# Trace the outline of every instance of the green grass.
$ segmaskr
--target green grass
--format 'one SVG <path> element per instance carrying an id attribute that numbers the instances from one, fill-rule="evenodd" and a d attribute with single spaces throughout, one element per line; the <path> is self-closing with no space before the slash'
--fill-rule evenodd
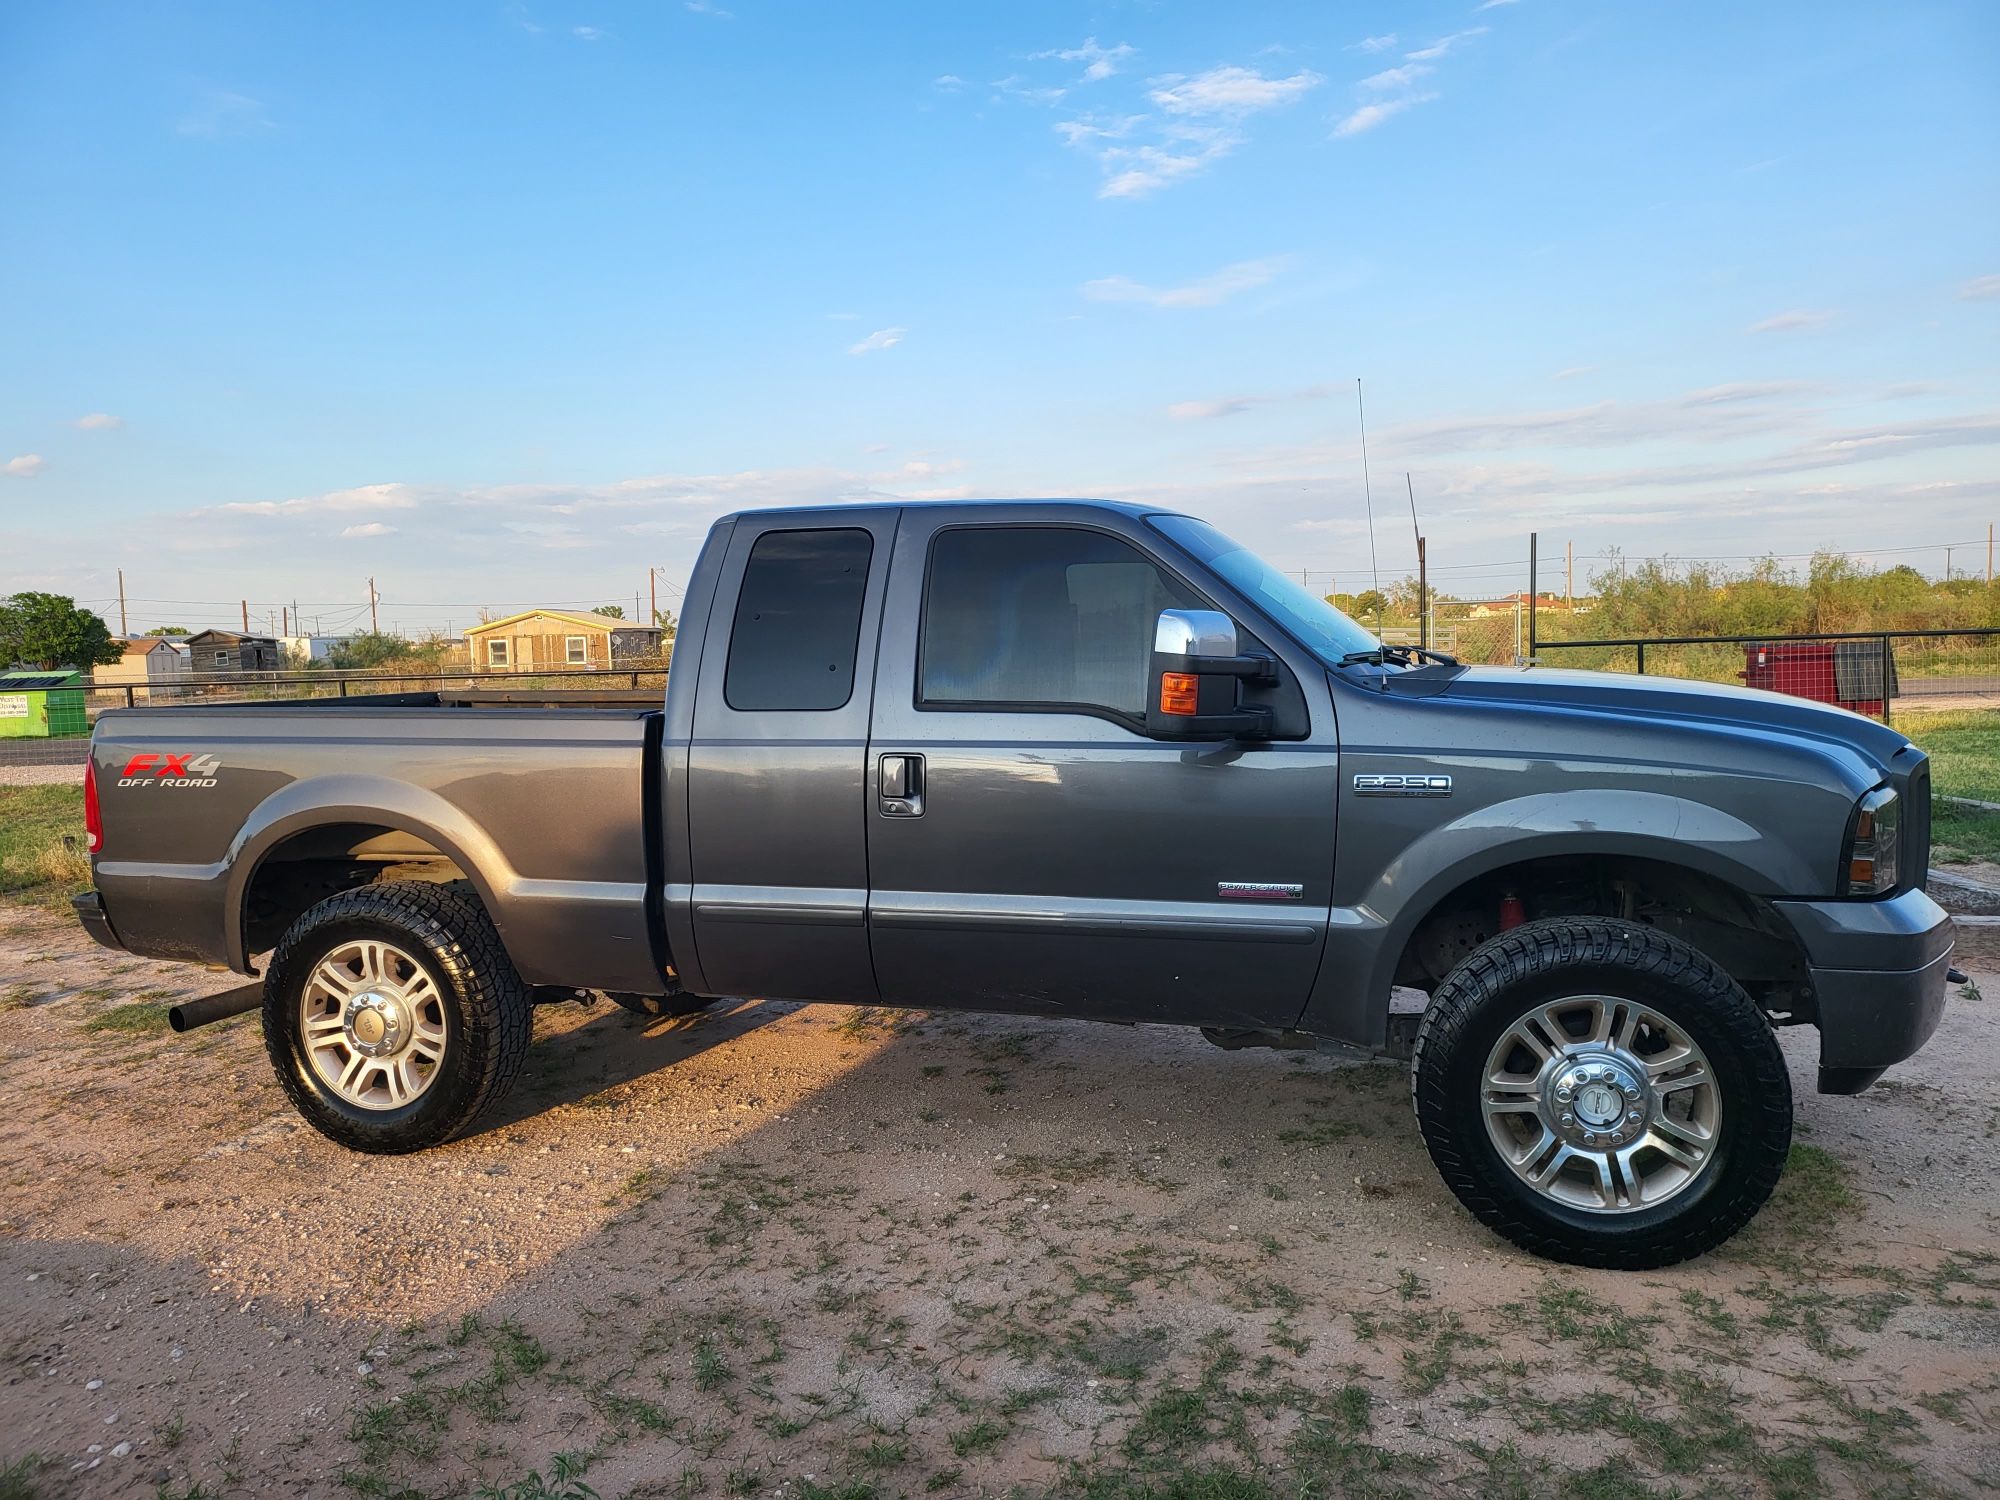
<path id="1" fill-rule="evenodd" d="M 167 1006 L 155 1003 L 134 1002 L 117 1006 L 98 1014 L 85 1023 L 87 1030 L 98 1032 L 106 1031 L 163 1035 L 168 1031 Z"/>
<path id="2" fill-rule="evenodd" d="M 1941 865 L 1974 861 L 2000 862 L 2000 815 L 1956 807 L 1943 799 L 1957 797 L 2000 803 L 2000 713 L 1971 711 L 1912 714 L 1898 719 L 1896 726 L 1931 755 L 1934 793 L 1933 863 Z"/>
<path id="3" fill-rule="evenodd" d="M 85 853 L 81 786 L 62 785 L 0 787 L 0 895 L 57 903 L 89 887 L 88 857 Z M 74 848 L 64 846 L 65 835 L 74 839 Z"/>

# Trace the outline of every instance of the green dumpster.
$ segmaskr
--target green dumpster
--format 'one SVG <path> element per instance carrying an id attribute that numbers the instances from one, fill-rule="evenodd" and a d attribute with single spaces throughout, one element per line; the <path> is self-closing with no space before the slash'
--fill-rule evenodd
<path id="1" fill-rule="evenodd" d="M 0 671 L 0 738 L 56 738 L 88 735 L 89 730 L 81 675 L 76 672 Z"/>

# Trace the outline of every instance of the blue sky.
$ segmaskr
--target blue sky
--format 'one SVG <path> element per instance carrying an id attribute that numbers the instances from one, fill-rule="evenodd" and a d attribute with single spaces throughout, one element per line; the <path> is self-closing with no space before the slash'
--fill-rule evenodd
<path id="1" fill-rule="evenodd" d="M 421 5 L 15 4 L 0 10 L 0 299 L 0 592 L 45 586 L 103 602 L 124 566 L 135 625 L 218 623 L 295 598 L 329 626 L 351 621 L 375 576 L 388 622 L 414 629 L 534 602 L 630 601 L 651 563 L 681 582 L 710 518 L 738 505 L 862 497 L 1105 493 L 1199 512 L 1319 584 L 1363 584 L 1369 559 L 1353 383 L 1364 376 L 1382 576 L 1414 567 L 1402 474 L 1411 474 L 1441 585 L 1468 596 L 1519 587 L 1529 529 L 1557 552 L 1726 556 L 1845 547 L 1942 571 L 1944 544 L 1982 540 L 2000 507 L 2000 10 L 1990 5 L 1634 5 L 1553 0 L 1394 5 L 781 5 L 761 0 Z"/>

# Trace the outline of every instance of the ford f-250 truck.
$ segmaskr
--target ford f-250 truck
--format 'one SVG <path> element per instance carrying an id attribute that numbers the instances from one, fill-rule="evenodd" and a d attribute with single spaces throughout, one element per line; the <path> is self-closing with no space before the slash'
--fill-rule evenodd
<path id="1" fill-rule="evenodd" d="M 534 1002 L 597 992 L 660 1015 L 730 995 L 1190 1025 L 1223 1046 L 1341 1044 L 1411 1057 L 1415 1113 L 1437 1168 L 1473 1214 L 1533 1252 L 1588 1264 L 1655 1267 L 1714 1247 L 1751 1218 L 1779 1179 L 1791 1137 L 1792 1085 L 1773 1027 L 1815 1024 L 1822 1092 L 1853 1093 L 1917 1050 L 1941 1020 L 1952 946 L 1950 921 L 1925 893 L 1930 798 L 1926 755 L 1888 727 L 1840 710 L 1750 690 L 1591 673 L 1467 667 L 1386 645 L 1202 521 L 1133 504 L 989 502 L 758 511 L 718 520 L 693 571 L 664 705 L 534 706 L 478 692 L 110 711 L 97 722 L 86 794 L 96 888 L 78 907 L 96 938 L 136 953 L 263 971 L 263 1034 L 280 1083 L 313 1126 L 357 1151 L 409 1152 L 466 1131 L 521 1067 Z M 1429 995 L 1419 1016 L 1391 1003 L 1396 988 Z"/>

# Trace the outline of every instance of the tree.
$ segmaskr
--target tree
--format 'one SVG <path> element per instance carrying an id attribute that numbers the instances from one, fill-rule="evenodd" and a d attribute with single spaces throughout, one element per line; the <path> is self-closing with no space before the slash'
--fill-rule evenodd
<path id="1" fill-rule="evenodd" d="M 331 646 L 328 659 L 333 667 L 340 670 L 368 670 L 397 664 L 411 653 L 410 643 L 399 636 L 378 632 L 362 632 Z"/>
<path id="2" fill-rule="evenodd" d="M 167 636 L 185 636 L 192 633 L 185 627 L 177 626 L 156 626 L 142 633 L 146 636 L 150 637 Z"/>
<path id="3" fill-rule="evenodd" d="M 67 669 L 86 671 L 92 666 L 119 661 L 123 651 L 122 643 L 113 639 L 104 620 L 92 612 L 79 608 L 71 597 L 35 592 L 22 592 L 0 604 L 0 663 L 13 663 L 50 670 Z"/>
<path id="4" fill-rule="evenodd" d="M 655 609 L 654 614 L 654 624 L 661 632 L 663 643 L 670 643 L 675 639 L 677 631 L 677 622 L 672 609 Z"/>
<path id="5" fill-rule="evenodd" d="M 1359 620 L 1367 621 L 1387 612 L 1389 605 L 1387 597 L 1381 592 L 1371 589 L 1358 594 L 1353 601 L 1352 615 Z"/>
<path id="6" fill-rule="evenodd" d="M 606 604 L 594 608 L 592 612 L 607 617 L 621 620 L 625 618 L 622 606 L 615 604 Z"/>

